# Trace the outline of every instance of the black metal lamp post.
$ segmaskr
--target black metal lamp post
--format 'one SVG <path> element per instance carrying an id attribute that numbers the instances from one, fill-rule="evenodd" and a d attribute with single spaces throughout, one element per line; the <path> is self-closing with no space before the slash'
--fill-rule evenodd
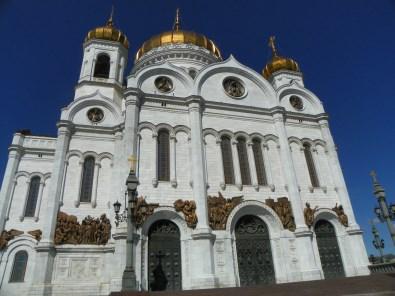
<path id="1" fill-rule="evenodd" d="M 374 194 L 377 199 L 379 207 L 375 207 L 374 211 L 381 223 L 386 222 L 388 228 L 394 245 L 395 245 L 395 225 L 391 222 L 395 220 L 395 204 L 388 205 L 386 199 L 385 191 L 383 187 L 379 183 L 375 171 L 372 171 L 370 175 L 372 176 L 374 189 Z"/>
<path id="2" fill-rule="evenodd" d="M 372 226 L 372 233 L 374 237 L 374 239 L 372 242 L 375 248 L 379 251 L 380 255 L 380 262 L 383 263 L 384 263 L 384 256 L 383 252 L 384 246 L 384 240 L 379 238 L 381 237 L 380 236 L 378 231 L 374 224 Z"/>

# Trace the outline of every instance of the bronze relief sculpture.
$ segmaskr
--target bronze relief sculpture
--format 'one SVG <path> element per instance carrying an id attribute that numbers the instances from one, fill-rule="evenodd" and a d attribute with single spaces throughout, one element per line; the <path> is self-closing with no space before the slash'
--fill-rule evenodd
<path id="1" fill-rule="evenodd" d="M 348 227 L 348 218 L 344 211 L 343 207 L 344 206 L 340 205 L 338 207 L 337 202 L 334 208 L 331 209 L 337 214 L 339 222 L 346 227 Z"/>
<path id="2" fill-rule="evenodd" d="M 236 206 L 242 202 L 242 196 L 239 196 L 227 199 L 222 196 L 221 192 L 218 192 L 218 196 L 208 196 L 208 207 L 209 223 L 210 227 L 214 230 L 225 230 L 228 217 L 231 212 Z"/>
<path id="3" fill-rule="evenodd" d="M 42 231 L 38 229 L 36 230 L 28 231 L 27 233 L 31 235 L 38 241 L 40 241 L 42 236 Z"/>
<path id="4" fill-rule="evenodd" d="M 314 216 L 315 214 L 318 210 L 318 206 L 316 206 L 313 210 L 310 205 L 310 204 L 306 202 L 306 208 L 304 210 L 304 217 L 306 225 L 310 228 L 313 226 L 314 222 Z"/>
<path id="5" fill-rule="evenodd" d="M 12 229 L 8 231 L 5 230 L 1 233 L 0 238 L 0 250 L 2 250 L 6 248 L 8 244 L 9 241 L 20 235 L 24 233 L 25 232 L 14 229 Z"/>
<path id="6" fill-rule="evenodd" d="M 272 199 L 267 199 L 266 198 L 265 203 L 274 210 L 280 219 L 285 229 L 287 229 L 291 231 L 295 231 L 296 227 L 292 210 L 291 204 L 287 197 L 282 197 L 277 199 L 277 202 Z"/>
<path id="7" fill-rule="evenodd" d="M 174 202 L 174 206 L 176 211 L 179 212 L 181 211 L 184 215 L 185 220 L 189 228 L 195 228 L 197 224 L 198 220 L 196 213 L 196 205 L 195 201 L 191 200 L 185 200 L 179 199 Z"/>
<path id="8" fill-rule="evenodd" d="M 136 227 L 136 228 L 141 227 L 149 216 L 153 214 L 155 208 L 159 207 L 159 203 L 147 203 L 144 197 L 139 197 L 137 200 L 133 215 L 134 220 Z"/>
<path id="9" fill-rule="evenodd" d="M 81 224 L 77 221 L 77 217 L 73 215 L 69 215 L 63 212 L 59 212 L 58 214 L 54 240 L 56 245 L 67 244 L 88 244 L 103 245 L 107 243 L 110 237 L 111 229 L 111 224 L 109 220 L 104 213 L 100 218 L 94 218 L 88 215 L 81 223 Z"/>

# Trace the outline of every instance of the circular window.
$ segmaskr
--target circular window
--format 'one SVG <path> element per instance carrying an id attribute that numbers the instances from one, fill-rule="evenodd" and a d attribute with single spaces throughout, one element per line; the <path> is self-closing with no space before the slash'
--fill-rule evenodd
<path id="1" fill-rule="evenodd" d="M 93 123 L 97 123 L 103 120 L 104 116 L 104 114 L 102 110 L 98 108 L 92 108 L 87 112 L 87 116 L 89 120 Z"/>
<path id="2" fill-rule="evenodd" d="M 156 78 L 154 83 L 155 83 L 156 88 L 161 92 L 165 93 L 171 91 L 173 88 L 173 84 L 171 79 L 167 77 L 163 76 L 160 76 Z"/>
<path id="3" fill-rule="evenodd" d="M 293 108 L 299 111 L 303 109 L 304 105 L 303 106 L 303 102 L 301 98 L 297 96 L 291 96 L 289 100 L 290 103 Z"/>
<path id="4" fill-rule="evenodd" d="M 224 89 L 228 95 L 234 97 L 238 98 L 242 97 L 245 93 L 245 88 L 242 83 L 238 80 L 234 78 L 226 78 L 225 80 L 224 78 L 223 85 Z"/>

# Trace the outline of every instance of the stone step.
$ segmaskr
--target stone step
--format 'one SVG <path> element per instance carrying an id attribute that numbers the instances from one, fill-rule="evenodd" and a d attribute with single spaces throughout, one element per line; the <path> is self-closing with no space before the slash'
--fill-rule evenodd
<path id="1" fill-rule="evenodd" d="M 114 292 L 109 295 L 113 296 L 202 296 L 260 296 L 264 295 L 277 296 L 295 295 L 318 296 L 323 296 L 327 295 L 334 296 L 382 296 L 395 295 L 395 273 L 385 273 L 381 274 L 375 274 L 368 276 L 313 281 L 292 283 L 276 284 L 256 287 L 207 289 L 199 290 L 172 291 L 152 292 Z"/>

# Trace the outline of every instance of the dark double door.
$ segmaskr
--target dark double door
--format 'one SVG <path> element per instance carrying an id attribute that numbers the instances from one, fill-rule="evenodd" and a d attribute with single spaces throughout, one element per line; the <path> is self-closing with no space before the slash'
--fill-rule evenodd
<path id="1" fill-rule="evenodd" d="M 148 245 L 148 280 L 149 290 L 153 291 L 172 290 L 181 290 L 182 286 L 181 254 L 180 245 L 180 233 L 178 227 L 170 221 L 166 220 L 161 220 L 156 222 L 150 227 Z"/>
<path id="2" fill-rule="evenodd" d="M 323 270 L 325 279 L 341 277 L 345 276 L 340 252 L 334 227 L 331 223 L 325 220 L 318 220 L 315 226 L 315 231 L 322 269 Z"/>
<path id="3" fill-rule="evenodd" d="M 270 242 L 268 230 L 266 225 L 262 220 L 255 216 L 248 215 L 240 218 L 235 227 L 236 245 L 240 284 L 243 287 L 267 284 L 275 282 L 275 275 Z"/>

